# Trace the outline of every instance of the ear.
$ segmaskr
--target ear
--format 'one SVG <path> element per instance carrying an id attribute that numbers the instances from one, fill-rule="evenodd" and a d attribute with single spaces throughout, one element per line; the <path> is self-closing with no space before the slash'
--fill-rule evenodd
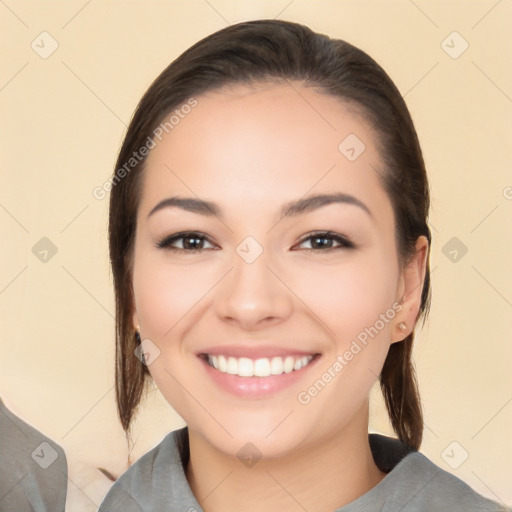
<path id="1" fill-rule="evenodd" d="M 133 328 L 136 330 L 140 330 L 140 324 L 136 310 L 134 309 L 132 319 L 133 324 Z"/>
<path id="2" fill-rule="evenodd" d="M 426 236 L 419 236 L 416 242 L 414 254 L 402 270 L 398 287 L 396 300 L 402 307 L 399 313 L 395 316 L 391 343 L 402 341 L 413 331 L 418 315 L 420 309 L 422 292 L 424 284 L 429 251 L 429 244 Z M 401 330 L 399 326 L 405 324 L 405 328 Z"/>
<path id="3" fill-rule="evenodd" d="M 131 281 L 130 289 L 132 316 L 132 323 L 133 329 L 137 331 L 137 330 L 140 331 L 140 323 L 137 312 L 135 297 L 133 286 L 133 270 L 130 270 L 130 283 Z"/>

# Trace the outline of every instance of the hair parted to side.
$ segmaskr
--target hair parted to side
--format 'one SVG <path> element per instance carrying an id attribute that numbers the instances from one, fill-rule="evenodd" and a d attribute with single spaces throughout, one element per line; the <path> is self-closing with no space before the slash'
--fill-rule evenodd
<path id="1" fill-rule="evenodd" d="M 383 69 L 364 52 L 344 41 L 319 34 L 300 24 L 276 20 L 256 20 L 230 26 L 204 38 L 185 51 L 160 74 L 141 99 L 130 123 L 117 160 L 110 197 L 109 224 L 109 245 L 115 292 L 116 316 L 116 395 L 119 418 L 126 433 L 141 400 L 150 371 L 134 354 L 137 344 L 132 320 L 133 306 L 132 270 L 136 216 L 140 199 L 145 158 L 139 159 L 128 172 L 117 173 L 153 136 L 153 132 L 168 115 L 192 98 L 224 86 L 244 83 L 249 84 L 272 81 L 280 82 L 297 81 L 357 106 L 377 134 L 384 173 L 381 177 L 392 204 L 396 222 L 396 240 L 402 266 L 413 255 L 416 241 L 421 234 L 428 239 L 430 248 L 431 237 L 428 225 L 429 189 L 422 153 L 411 117 L 399 91 Z M 414 331 L 403 342 L 392 343 L 379 379 L 392 426 L 401 441 L 416 449 L 420 447 L 423 430 L 423 418 L 416 378 L 412 360 Z M 418 317 L 426 317 L 430 303 L 430 274 L 427 254 L 426 272 Z"/>

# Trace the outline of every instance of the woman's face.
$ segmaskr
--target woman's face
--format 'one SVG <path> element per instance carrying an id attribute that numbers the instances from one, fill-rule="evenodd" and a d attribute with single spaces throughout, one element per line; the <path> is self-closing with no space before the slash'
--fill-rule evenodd
<path id="1" fill-rule="evenodd" d="M 397 326 L 402 320 L 413 326 L 418 304 L 399 303 L 407 289 L 407 276 L 399 267 L 392 206 L 378 176 L 385 171 L 376 147 L 376 136 L 362 118 L 340 100 L 297 84 L 282 85 L 235 86 L 196 97 L 197 104 L 159 140 L 147 158 L 135 239 L 133 273 L 135 303 L 134 326 L 139 326 L 152 377 L 167 400 L 192 430 L 220 451 L 234 455 L 249 441 L 267 456 L 277 456 L 352 429 L 367 429 L 367 397 L 380 372 L 391 343 L 402 339 L 411 331 L 401 332 Z"/>

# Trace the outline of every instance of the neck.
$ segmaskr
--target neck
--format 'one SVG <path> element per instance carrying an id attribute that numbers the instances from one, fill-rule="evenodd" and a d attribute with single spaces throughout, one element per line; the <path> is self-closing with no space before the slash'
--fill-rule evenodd
<path id="1" fill-rule="evenodd" d="M 320 512 L 330 512 L 349 503 L 370 490 L 385 477 L 374 462 L 368 439 L 368 404 L 356 422 L 347 426 L 334 436 L 326 437 L 304 449 L 295 451 L 283 457 L 272 459 L 262 459 L 251 467 L 245 467 L 239 460 L 217 450 L 189 428 L 190 461 L 186 470 L 187 479 L 194 494 L 205 512 L 227 512 L 243 510 L 250 512 L 282 512 L 302 510 L 314 510 Z"/>

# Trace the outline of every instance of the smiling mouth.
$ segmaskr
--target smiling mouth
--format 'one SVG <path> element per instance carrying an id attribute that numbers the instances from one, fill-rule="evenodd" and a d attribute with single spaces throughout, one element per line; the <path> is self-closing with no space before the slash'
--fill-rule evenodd
<path id="1" fill-rule="evenodd" d="M 219 355 L 201 354 L 200 356 L 206 361 L 208 365 L 220 372 L 232 375 L 237 375 L 241 377 L 265 377 L 281 375 L 281 374 L 294 372 L 308 366 L 313 360 L 318 358 L 321 354 L 313 354 L 306 356 L 291 356 L 253 359 L 243 357 L 238 358 Z"/>

